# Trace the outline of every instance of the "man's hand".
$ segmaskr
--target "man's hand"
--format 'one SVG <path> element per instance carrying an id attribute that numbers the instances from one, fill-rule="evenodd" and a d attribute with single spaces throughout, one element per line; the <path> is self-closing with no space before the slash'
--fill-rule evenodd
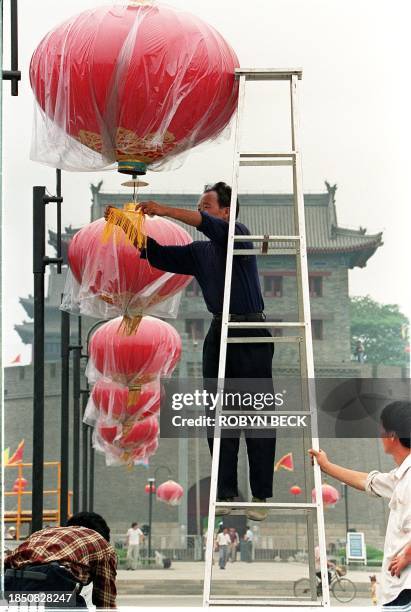
<path id="1" fill-rule="evenodd" d="M 330 463 L 326 454 L 323 450 L 320 449 L 319 451 L 313 450 L 315 449 L 311 449 L 308 451 L 312 459 L 312 463 L 314 464 L 314 458 L 316 458 L 317 462 L 321 469 L 325 471 L 327 467 L 328 467 Z"/>
<path id="2" fill-rule="evenodd" d="M 395 557 L 391 562 L 388 568 L 391 574 L 391 576 L 395 576 L 400 577 L 401 573 L 409 564 L 409 560 L 406 555 L 400 554 Z"/>
<path id="3" fill-rule="evenodd" d="M 138 209 L 142 211 L 145 214 L 149 216 L 166 216 L 168 207 L 154 201 L 147 201 L 139 204 Z"/>

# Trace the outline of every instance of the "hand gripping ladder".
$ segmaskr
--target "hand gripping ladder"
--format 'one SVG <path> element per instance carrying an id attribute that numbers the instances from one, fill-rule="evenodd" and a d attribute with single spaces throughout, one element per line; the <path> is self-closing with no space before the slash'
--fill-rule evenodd
<path id="1" fill-rule="evenodd" d="M 320 468 L 316 463 L 313 468 L 306 452 L 310 445 L 315 449 L 319 449 L 311 326 L 304 204 L 301 162 L 298 135 L 298 86 L 303 72 L 298 69 L 277 70 L 265 69 L 236 69 L 236 77 L 239 81 L 239 96 L 238 101 L 228 243 L 227 248 L 225 283 L 218 378 L 218 391 L 223 392 L 228 342 L 257 342 L 252 337 L 228 338 L 228 330 L 232 328 L 290 328 L 296 330 L 297 336 L 258 338 L 257 341 L 280 342 L 297 342 L 300 350 L 300 369 L 303 412 L 265 412 L 265 414 L 307 415 L 310 423 L 310 439 L 303 437 L 305 474 L 307 498 L 305 503 L 278 503 L 216 502 L 220 449 L 220 429 L 218 425 L 218 417 L 222 410 L 222 405 L 217 406 L 215 415 L 216 421 L 212 464 L 204 586 L 204 605 L 329 606 L 329 594 Z M 227 507 L 241 512 L 250 507 L 262 507 L 304 512 L 307 519 L 307 536 L 311 593 L 307 599 L 285 598 L 214 598 L 211 592 L 215 515 L 216 507 Z M 296 275 L 299 318 L 297 322 L 230 322 L 229 311 L 231 288 L 233 256 L 249 254 L 270 255 L 291 254 L 296 256 Z M 274 166 L 287 165 L 292 167 L 295 235 L 267 235 L 235 236 L 235 214 L 240 166 Z M 291 118 L 291 152 L 241 152 L 240 141 L 246 84 L 247 81 L 268 81 L 287 80 L 290 84 Z M 320 555 L 322 591 L 321 599 L 317 599 L 314 551 L 314 514 L 316 514 Z M 261 245 L 249 250 L 235 249 L 235 243 L 242 240 L 252 241 Z M 311 489 L 307 484 L 313 476 L 316 495 L 316 503 L 308 499 Z M 269 247 L 271 242 L 283 244 L 285 248 Z"/>

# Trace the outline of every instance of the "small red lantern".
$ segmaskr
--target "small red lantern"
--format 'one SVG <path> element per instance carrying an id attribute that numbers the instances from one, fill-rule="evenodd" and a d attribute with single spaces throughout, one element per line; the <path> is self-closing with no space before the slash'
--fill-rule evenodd
<path id="1" fill-rule="evenodd" d="M 177 506 L 180 502 L 184 492 L 183 487 L 174 481 L 168 480 L 160 485 L 157 490 L 157 498 L 158 500 L 173 506 Z"/>
<path id="2" fill-rule="evenodd" d="M 24 477 L 19 477 L 15 479 L 14 485 L 23 489 L 27 486 L 28 482 Z"/>
<path id="3" fill-rule="evenodd" d="M 323 504 L 326 506 L 333 506 L 339 501 L 340 497 L 338 490 L 334 487 L 328 484 L 322 484 L 322 494 Z M 316 493 L 315 488 L 312 491 L 312 500 L 314 504 L 316 501 Z"/>
<path id="4" fill-rule="evenodd" d="M 289 491 L 292 495 L 297 496 L 301 494 L 302 492 L 302 488 L 297 485 L 292 485 L 294 486 L 290 487 Z"/>
<path id="5" fill-rule="evenodd" d="M 150 493 L 150 489 L 152 493 L 154 493 L 156 492 L 156 488 L 154 484 L 154 483 L 152 484 L 146 484 L 145 488 L 145 492 L 148 494 Z"/>
<path id="6" fill-rule="evenodd" d="M 181 339 L 177 331 L 170 325 L 163 321 L 146 315 L 141 321 L 136 331 L 130 335 L 121 326 L 121 320 L 117 318 L 104 324 L 96 330 L 92 336 L 89 349 L 90 359 L 87 375 L 96 380 L 104 376 L 126 385 L 132 390 L 139 392 L 142 384 L 152 381 L 161 376 L 170 376 L 181 355 Z"/>
<path id="7" fill-rule="evenodd" d="M 120 6 L 105 6 L 83 12 L 71 18 L 47 34 L 34 52 L 30 67 L 30 83 L 41 111 L 32 148 L 35 160 L 70 170 L 96 170 L 117 161 L 119 170 L 127 173 L 144 174 L 147 165 L 160 162 L 215 136 L 226 126 L 236 107 L 238 88 L 234 73 L 239 64 L 236 54 L 216 30 L 191 14 L 144 1 Z"/>
<path id="8" fill-rule="evenodd" d="M 141 421 L 138 421 L 126 430 L 123 426 L 123 433 L 118 443 L 121 448 L 127 449 L 128 447 L 145 446 L 153 441 L 157 437 L 159 430 L 158 420 L 156 416 L 152 416 Z"/>
<path id="9" fill-rule="evenodd" d="M 152 267 L 148 261 L 140 258 L 140 253 L 126 238 L 122 230 L 114 225 L 110 227 L 111 235 L 104 241 L 103 236 L 107 224 L 104 219 L 99 219 L 84 227 L 75 234 L 69 245 L 68 258 L 70 268 L 76 283 L 68 277 L 62 306 L 69 311 L 77 310 L 86 315 L 106 319 L 125 314 L 130 319 L 146 313 L 166 317 L 175 314 L 175 306 L 164 302 L 184 289 L 191 281 L 191 276 L 167 273 Z M 192 243 L 190 235 L 181 227 L 169 220 L 159 217 L 144 217 L 144 233 L 163 245 L 183 246 Z"/>

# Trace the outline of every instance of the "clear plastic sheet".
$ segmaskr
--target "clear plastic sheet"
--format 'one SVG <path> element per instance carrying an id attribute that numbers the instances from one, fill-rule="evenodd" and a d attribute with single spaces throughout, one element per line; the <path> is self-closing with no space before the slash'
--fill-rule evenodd
<path id="1" fill-rule="evenodd" d="M 84 227 L 74 235 L 69 245 L 68 256 L 70 270 L 67 275 L 61 309 L 101 319 L 110 319 L 123 314 L 131 318 L 146 314 L 150 314 L 167 318 L 175 318 L 178 314 L 181 292 L 192 280 L 191 276 L 169 273 L 153 268 L 147 260 L 140 258 L 140 252 L 128 242 L 122 230 L 115 226 L 107 242 L 102 239 L 106 223 L 104 219 L 99 219 Z M 144 232 L 162 245 L 182 246 L 191 243 L 192 239 L 182 227 L 162 217 L 146 217 L 144 221 Z"/>
<path id="2" fill-rule="evenodd" d="M 179 484 L 172 480 L 168 480 L 160 485 L 157 489 L 157 499 L 169 505 L 175 506 L 179 504 L 182 498 L 184 491 L 183 487 Z"/>
<path id="3" fill-rule="evenodd" d="M 35 98 L 35 113 L 31 152 L 31 159 L 70 171 L 101 170 L 117 163 L 126 167 L 137 163 L 142 171 L 148 166 L 151 170 L 168 167 L 170 160 L 201 143 L 218 137 L 230 121 L 237 104 L 238 84 L 234 76 L 235 68 L 239 66 L 238 58 L 230 46 L 216 30 L 195 16 L 155 2 L 132 2 L 119 6 L 104 6 L 85 11 L 72 17 L 49 32 L 39 44 L 32 57 L 30 68 L 30 80 Z"/>

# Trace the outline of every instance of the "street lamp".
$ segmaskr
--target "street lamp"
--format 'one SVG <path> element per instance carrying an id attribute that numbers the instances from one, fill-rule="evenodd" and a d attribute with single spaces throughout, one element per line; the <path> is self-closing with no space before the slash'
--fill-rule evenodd
<path id="1" fill-rule="evenodd" d="M 168 467 L 164 465 L 160 465 L 155 469 L 154 473 L 154 477 L 149 477 L 147 480 L 146 491 L 149 495 L 149 516 L 148 520 L 149 524 L 148 543 L 148 563 L 150 563 L 151 556 L 152 550 L 151 544 L 152 530 L 152 522 L 153 500 L 153 495 L 156 491 L 155 482 L 156 482 L 157 474 L 160 469 L 166 469 L 169 477 L 171 475 L 171 471 Z"/>

